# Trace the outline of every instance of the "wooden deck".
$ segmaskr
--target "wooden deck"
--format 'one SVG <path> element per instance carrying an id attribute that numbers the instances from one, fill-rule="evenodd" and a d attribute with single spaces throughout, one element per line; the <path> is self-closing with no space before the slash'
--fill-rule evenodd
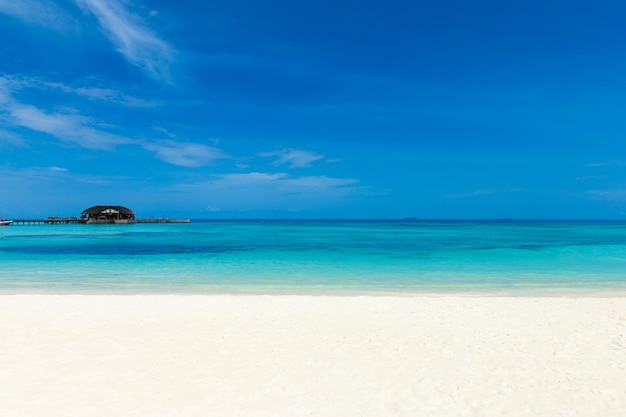
<path id="1" fill-rule="evenodd" d="M 138 219 L 137 218 L 136 223 L 190 223 L 190 219 L 172 219 L 166 218 L 164 219 Z"/>
<path id="2" fill-rule="evenodd" d="M 12 219 L 12 225 L 24 225 L 47 224 L 51 225 L 70 224 L 123 224 L 146 223 L 190 223 L 190 219 L 170 219 L 166 218 L 152 219 L 140 219 L 125 221 L 104 220 L 96 221 L 77 218 L 48 218 L 46 219 Z"/>
<path id="3" fill-rule="evenodd" d="M 82 224 L 86 223 L 86 219 L 72 218 L 48 218 L 46 219 L 11 219 L 14 225 L 40 224 Z"/>

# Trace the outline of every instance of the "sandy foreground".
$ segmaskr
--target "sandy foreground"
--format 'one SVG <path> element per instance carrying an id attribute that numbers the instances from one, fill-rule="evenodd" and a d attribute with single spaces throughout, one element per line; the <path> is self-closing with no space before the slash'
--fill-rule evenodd
<path id="1" fill-rule="evenodd" d="M 546 297 L 376 296 L 146 295 L 120 296 L 78 295 L 0 295 L 0 416 L 118 416 L 344 416 L 626 416 L 626 297 Z"/>

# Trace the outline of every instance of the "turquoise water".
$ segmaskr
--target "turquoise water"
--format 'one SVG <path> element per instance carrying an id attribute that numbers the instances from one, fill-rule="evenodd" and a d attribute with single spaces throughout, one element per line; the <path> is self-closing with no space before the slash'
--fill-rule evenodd
<path id="1" fill-rule="evenodd" d="M 411 291 L 424 292 L 457 291 L 461 292 L 536 289 L 622 290 L 626 288 L 626 222 L 614 222 L 360 221 L 194 221 L 189 224 L 73 225 L 14 225 L 0 228 L 0 292 L 134 292 L 305 292 L 349 290 L 358 292 Z"/>

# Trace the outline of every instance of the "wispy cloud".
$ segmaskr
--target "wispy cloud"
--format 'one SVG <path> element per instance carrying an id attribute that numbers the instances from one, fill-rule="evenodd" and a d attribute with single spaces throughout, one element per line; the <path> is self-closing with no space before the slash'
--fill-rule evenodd
<path id="1" fill-rule="evenodd" d="M 335 178 L 324 176 L 311 176 L 299 177 L 290 175 L 286 173 L 275 173 L 252 172 L 248 173 L 236 173 L 217 176 L 208 181 L 203 181 L 194 185 L 195 186 L 234 190 L 246 189 L 263 190 L 273 189 L 283 193 L 296 194 L 305 194 L 313 190 L 324 190 L 335 189 L 353 186 L 357 184 L 359 180 L 347 178 Z"/>
<path id="2" fill-rule="evenodd" d="M 340 189 L 356 185 L 359 180 L 348 178 L 336 178 L 325 176 L 304 176 L 306 177 L 294 178 L 289 178 L 285 179 L 285 183 L 296 191 L 303 191 L 317 189 Z"/>
<path id="3" fill-rule="evenodd" d="M 625 161 L 613 160 L 608 160 L 610 161 L 606 161 L 594 163 L 590 163 L 585 166 L 589 167 L 593 167 L 614 166 L 621 166 L 626 165 Z"/>
<path id="4" fill-rule="evenodd" d="M 118 185 L 122 183 L 127 184 L 131 183 L 132 178 L 124 175 L 101 175 L 91 174 L 84 172 L 73 172 L 66 168 L 57 166 L 44 167 L 38 166 L 31 166 L 18 169 L 9 169 L 5 167 L 0 167 L 0 174 L 17 179 L 21 178 L 25 182 L 32 184 L 43 183 L 47 182 L 51 183 L 64 184 L 70 183 L 75 185 L 80 183 L 88 187 L 93 186 L 103 186 Z"/>
<path id="5" fill-rule="evenodd" d="M 258 153 L 258 155 L 262 157 L 273 157 L 277 159 L 274 163 L 275 166 L 286 165 L 290 168 L 297 168 L 310 167 L 314 161 L 322 160 L 325 156 L 311 151 L 292 149 L 280 149 L 275 151 Z"/>
<path id="6" fill-rule="evenodd" d="M 19 79 L 0 76 L 0 137 L 5 143 L 26 146 L 25 142 L 9 130 L 1 129 L 3 124 L 6 128 L 24 127 L 31 130 L 51 135 L 63 143 L 76 145 L 82 148 L 113 151 L 120 145 L 135 145 L 154 153 L 157 158 L 170 164 L 186 167 L 197 167 L 209 165 L 220 159 L 233 159 L 219 148 L 198 143 L 174 140 L 176 135 L 158 127 L 154 129 L 161 134 L 165 134 L 169 138 L 162 140 L 148 140 L 129 137 L 107 131 L 120 129 L 84 115 L 74 108 L 66 107 L 61 111 L 53 112 L 28 103 L 22 103 L 13 97 L 13 92 L 25 88 L 44 89 L 52 89 L 63 92 L 95 96 L 105 99 L 112 96 L 121 97 L 120 93 L 105 89 L 80 89 L 57 83 L 47 82 L 40 79 Z"/>
<path id="7" fill-rule="evenodd" d="M 605 179 L 609 177 L 605 175 L 601 175 L 599 176 L 586 176 L 576 177 L 575 180 L 578 181 L 584 181 L 598 179 Z"/>
<path id="8" fill-rule="evenodd" d="M 478 189 L 480 190 L 475 190 L 470 192 L 453 194 L 450 194 L 446 197 L 455 199 L 466 198 L 481 196 L 486 195 L 494 194 L 498 191 L 495 190 L 487 189 Z"/>
<path id="9" fill-rule="evenodd" d="M 89 175 L 84 173 L 80 174 L 72 173 L 69 169 L 58 166 L 34 166 L 18 168 L 11 168 L 4 166 L 0 166 L 0 174 L 3 178 L 10 179 L 11 183 L 17 185 L 33 187 L 39 187 L 43 186 L 45 189 L 45 184 L 55 184 L 80 183 L 93 184 L 98 182 L 102 183 L 105 177 Z M 19 187 L 14 190 L 19 192 Z M 113 181 L 109 177 L 108 181 Z"/>
<path id="10" fill-rule="evenodd" d="M 448 194 L 447 197 L 453 199 L 471 198 L 474 197 L 489 195 L 505 193 L 514 193 L 524 191 L 520 188 L 513 188 L 508 190 L 486 189 L 480 189 L 469 192 L 464 193 L 452 194 Z"/>
<path id="11" fill-rule="evenodd" d="M 129 107 L 146 108 L 158 105 L 157 101 L 152 101 L 143 99 L 126 94 L 120 90 L 109 88 L 104 88 L 95 86 L 89 87 L 76 87 L 58 83 L 46 83 L 47 86 L 54 89 L 86 98 L 92 100 L 98 100 L 105 101 L 110 103 L 119 104 Z"/>
<path id="12" fill-rule="evenodd" d="M 98 123 L 70 108 L 65 112 L 53 112 L 43 110 L 34 105 L 22 103 L 13 98 L 9 87 L 11 84 L 4 78 L 0 76 L 0 119 L 5 125 L 23 127 L 39 132 L 45 133 L 53 136 L 62 142 L 68 144 L 74 144 L 85 148 L 111 150 L 117 145 L 133 143 L 133 141 L 127 138 L 104 131 L 96 127 Z"/>
<path id="13" fill-rule="evenodd" d="M 52 135 L 64 143 L 68 143 L 75 144 L 81 147 L 92 149 L 110 150 L 117 145 L 133 143 L 132 141 L 126 138 L 100 130 L 90 126 L 93 122 L 88 118 L 79 114 L 47 113 L 35 106 L 10 102 L 4 104 L 16 125 L 28 128 L 32 130 Z"/>
<path id="14" fill-rule="evenodd" d="M 151 77 L 158 80 L 170 81 L 169 68 L 174 56 L 174 50 L 168 43 L 161 39 L 145 24 L 140 17 L 130 12 L 120 0 L 75 0 L 78 5 L 95 16 L 108 37 L 122 55 L 130 62 L 141 69 Z"/>
<path id="15" fill-rule="evenodd" d="M 70 85 L 54 81 L 50 81 L 40 77 L 29 77 L 9 75 L 0 76 L 0 82 L 12 91 L 16 91 L 28 89 L 37 89 L 38 91 L 59 92 L 73 95 L 95 101 L 104 101 L 110 103 L 123 105 L 127 107 L 144 108 L 157 106 L 159 103 L 153 100 L 148 100 L 130 95 L 118 88 L 112 88 L 109 86 L 100 86 L 101 83 L 107 84 L 96 79 L 87 79 L 79 81 L 80 85 Z M 89 86 L 84 86 L 84 84 L 89 84 Z"/>
<path id="16" fill-rule="evenodd" d="M 253 172 L 249 173 L 239 173 L 231 174 L 215 177 L 215 179 L 209 182 L 210 184 L 222 189 L 234 189 L 244 187 L 272 186 L 277 184 L 277 182 L 289 177 L 289 175 L 284 173 L 273 174 L 257 172 Z"/>
<path id="17" fill-rule="evenodd" d="M 176 184 L 174 188 L 176 192 L 183 193 L 190 202 L 196 201 L 200 204 L 220 207 L 222 211 L 241 210 L 283 210 L 296 209 L 303 210 L 326 205 L 330 202 L 334 204 L 363 192 L 358 180 L 350 178 L 336 178 L 325 176 L 311 176 L 299 177 L 284 173 L 248 172 L 219 175 L 214 175 L 192 182 Z"/>
<path id="18" fill-rule="evenodd" d="M 157 157 L 165 162 L 175 165 L 186 167 L 198 167 L 208 165 L 215 162 L 216 160 L 230 158 L 221 149 L 201 144 L 195 143 L 179 142 L 171 140 L 163 140 L 149 143 L 142 145 L 144 148 L 155 153 Z"/>
<path id="19" fill-rule="evenodd" d="M 0 13 L 4 13 L 12 16 L 30 24 L 61 30 L 73 26 L 69 18 L 67 13 L 54 3 L 49 1 L 27 0 L 0 0 Z"/>
<path id="20" fill-rule="evenodd" d="M 170 140 L 162 140 L 150 142 L 129 138 L 104 131 L 93 126 L 98 124 L 88 117 L 75 113 L 58 113 L 46 112 L 32 105 L 22 104 L 12 100 L 2 95 L 0 89 L 0 119 L 4 112 L 14 125 L 51 135 L 64 143 L 73 144 L 87 149 L 106 150 L 113 150 L 120 145 L 138 145 L 149 151 L 154 152 L 157 158 L 170 164 L 186 167 L 198 167 L 212 164 L 217 160 L 230 158 L 225 152 L 218 148 L 198 143 L 193 143 Z M 15 136 L 10 136 L 15 143 Z"/>
<path id="21" fill-rule="evenodd" d="M 0 146 L 7 144 L 14 146 L 23 147 L 27 146 L 24 140 L 20 137 L 12 132 L 4 129 L 0 129 Z"/>

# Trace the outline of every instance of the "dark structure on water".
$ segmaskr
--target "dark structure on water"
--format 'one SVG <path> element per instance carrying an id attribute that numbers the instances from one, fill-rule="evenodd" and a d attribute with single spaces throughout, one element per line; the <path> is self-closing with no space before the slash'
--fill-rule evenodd
<path id="1" fill-rule="evenodd" d="M 133 210 L 123 206 L 107 206 L 102 205 L 91 207 L 83 211 L 80 218 L 72 217 L 55 217 L 51 216 L 43 219 L 13 219 L 11 223 L 16 225 L 37 224 L 123 224 L 146 223 L 190 223 L 190 219 L 170 219 L 164 216 L 160 218 L 151 217 L 148 219 L 137 219 Z"/>
<path id="2" fill-rule="evenodd" d="M 123 206 L 94 206 L 85 210 L 81 214 L 81 218 L 85 220 L 88 223 L 135 223 L 135 213 L 131 210 Z"/>

